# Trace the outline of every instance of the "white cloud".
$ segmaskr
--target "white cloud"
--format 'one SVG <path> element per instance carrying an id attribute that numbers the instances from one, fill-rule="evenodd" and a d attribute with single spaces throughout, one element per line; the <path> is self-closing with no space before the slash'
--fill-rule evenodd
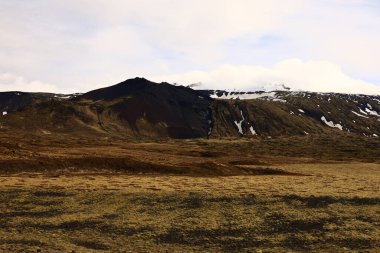
<path id="1" fill-rule="evenodd" d="M 152 79 L 156 81 L 168 80 L 168 81 L 186 85 L 188 84 L 202 82 L 202 89 L 232 89 L 248 91 L 258 90 L 266 86 L 272 86 L 280 84 L 284 84 L 295 90 L 302 90 L 320 92 L 356 93 L 367 94 L 373 94 L 380 95 L 380 87 L 364 81 L 354 79 L 345 74 L 339 66 L 330 62 L 320 61 L 303 61 L 299 59 L 288 59 L 277 64 L 270 68 L 265 68 L 260 66 L 238 65 L 223 65 L 210 71 L 192 71 L 173 75 L 153 76 Z"/>
<path id="2" fill-rule="evenodd" d="M 127 76 L 136 73 L 140 75 L 153 73 L 172 72 L 176 70 L 216 64 L 225 57 L 226 51 L 224 45 L 224 41 L 249 32 L 255 39 L 280 24 L 283 18 L 294 13 L 299 7 L 300 0 L 269 1 L 236 0 L 180 1 L 162 0 L 158 1 L 142 0 L 137 1 L 131 0 L 124 1 L 116 0 L 107 1 L 97 0 L 68 0 L 63 4 L 58 1 L 48 1 L 37 0 L 32 3 L 8 2 L 0 2 L 0 28 L 5 36 L 0 42 L 0 60 L 0 68 L 7 72 L 18 73 L 66 86 L 80 83 L 84 80 L 95 78 L 101 83 L 109 80 L 110 71 L 115 76 Z M 156 66 L 165 66 L 164 71 Z"/>
<path id="3" fill-rule="evenodd" d="M 303 58 L 312 59 L 316 60 L 321 59 L 337 63 L 350 73 L 367 78 L 375 75 L 380 80 L 378 69 L 380 58 L 380 50 L 377 49 L 380 42 L 380 28 L 379 1 L 375 0 L 326 0 L 324 1 L 310 1 L 305 5 L 302 12 L 298 13 L 294 19 L 290 19 L 279 27 L 278 33 L 291 39 L 296 46 L 301 52 Z M 296 49 L 292 53 L 297 54 Z"/>
<path id="4" fill-rule="evenodd" d="M 31 81 L 25 79 L 24 77 L 15 75 L 8 73 L 3 73 L 1 74 L 0 75 L 0 90 L 3 91 L 14 91 L 35 92 L 47 92 L 58 93 L 59 89 L 55 86 L 50 84 L 44 83 L 40 81 L 35 80 Z"/>
<path id="5" fill-rule="evenodd" d="M 370 90 L 376 86 L 355 79 L 369 80 L 380 85 L 380 49 L 380 26 L 379 5 L 377 0 L 234 0 L 197 0 L 189 1 L 155 0 L 71 0 L 0 1 L 0 28 L 2 35 L 0 42 L 0 72 L 17 73 L 22 76 L 55 84 L 57 89 L 68 92 L 88 90 L 113 84 L 134 76 L 169 76 L 173 73 L 188 73 L 182 76 L 203 77 L 196 80 L 217 80 L 221 84 L 228 80 L 226 85 L 259 84 L 267 82 L 282 82 L 303 83 L 302 87 L 314 90 L 326 90 L 325 83 L 339 84 L 339 91 Z M 287 67 L 275 66 L 278 62 L 294 58 L 301 59 L 303 64 L 287 63 Z M 297 69 L 302 67 L 309 76 L 285 73 L 285 68 Z M 324 71 L 324 76 L 335 80 L 322 79 L 314 73 Z M 249 74 L 253 70 L 261 74 L 254 78 Z"/>

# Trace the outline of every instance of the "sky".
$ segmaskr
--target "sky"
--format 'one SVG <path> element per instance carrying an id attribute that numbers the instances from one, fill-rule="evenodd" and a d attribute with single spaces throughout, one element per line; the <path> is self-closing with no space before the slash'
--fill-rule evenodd
<path id="1" fill-rule="evenodd" d="M 164 81 L 186 85 L 200 82 L 202 89 L 254 90 L 284 84 L 296 90 L 351 93 L 380 94 L 380 0 L 185 0 L 6 0 L 0 0 L 0 91 L 16 90 L 66 93 L 83 92 L 118 83 L 129 78 L 142 77 L 158 82 Z"/>

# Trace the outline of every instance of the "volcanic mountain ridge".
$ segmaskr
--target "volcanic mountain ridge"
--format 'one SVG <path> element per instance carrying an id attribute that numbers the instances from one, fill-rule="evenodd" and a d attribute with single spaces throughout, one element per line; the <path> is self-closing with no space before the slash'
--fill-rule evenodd
<path id="1" fill-rule="evenodd" d="M 340 135 L 344 136 L 359 135 L 377 139 L 380 135 L 380 96 L 328 93 L 298 92 L 286 90 L 249 92 L 231 92 L 220 90 L 194 90 L 188 87 L 172 85 L 168 83 L 155 83 L 142 78 L 134 78 L 112 86 L 95 90 L 82 94 L 67 95 L 47 93 L 0 92 L 0 132 L 15 131 L 40 134 L 52 134 L 126 136 L 136 138 L 221 138 L 227 137 L 270 138 L 278 136 L 314 135 Z"/>

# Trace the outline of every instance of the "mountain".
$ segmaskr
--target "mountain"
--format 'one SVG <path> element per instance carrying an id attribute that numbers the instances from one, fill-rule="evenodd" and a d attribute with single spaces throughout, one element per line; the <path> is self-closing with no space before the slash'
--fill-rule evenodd
<path id="1" fill-rule="evenodd" d="M 186 87 L 178 87 L 165 83 L 154 83 L 142 78 L 134 78 L 113 86 L 92 91 L 77 97 L 73 100 L 79 103 L 88 103 L 96 109 L 99 118 L 99 122 L 103 129 L 107 129 L 111 115 L 115 115 L 115 119 L 122 122 L 125 127 L 130 130 L 131 134 L 147 136 L 166 136 L 174 138 L 193 138 L 206 136 L 209 128 L 209 120 L 211 116 L 211 112 L 209 106 L 211 98 L 205 96 L 201 96 L 198 92 Z"/>
<path id="2" fill-rule="evenodd" d="M 302 92 L 283 91 L 261 92 L 237 92 L 215 91 L 203 91 L 203 94 L 207 94 L 214 99 L 213 106 L 215 121 L 220 128 L 214 129 L 213 133 L 220 136 L 227 135 L 234 135 L 232 129 L 234 125 L 240 136 L 258 135 L 263 136 L 296 135 L 320 134 L 324 133 L 331 134 L 337 134 L 352 133 L 367 136 L 378 137 L 380 128 L 380 101 L 379 96 L 374 96 L 347 94 Z"/>
<path id="3" fill-rule="evenodd" d="M 327 93 L 299 92 L 291 91 L 286 88 L 274 91 L 243 92 L 216 90 L 194 90 L 188 87 L 177 86 L 166 83 L 155 83 L 143 78 L 134 78 L 109 87 L 102 88 L 85 93 L 68 95 L 45 93 L 6 92 L 0 93 L 0 126 L 2 132 L 24 132 L 44 135 L 49 134 L 68 134 L 72 136 L 84 136 L 88 135 L 99 136 L 143 138 L 221 138 L 228 137 L 271 138 L 279 136 L 316 135 L 335 135 L 348 136 L 353 135 L 374 138 L 380 137 L 380 96 Z"/>
<path id="4" fill-rule="evenodd" d="M 47 93 L 34 93 L 18 92 L 14 91 L 16 92 L 0 92 L 0 111 L 4 112 L 11 111 L 16 111 L 23 108 L 24 107 L 29 105 L 34 102 L 40 101 L 40 102 L 49 100 L 55 96 L 55 94 Z"/>

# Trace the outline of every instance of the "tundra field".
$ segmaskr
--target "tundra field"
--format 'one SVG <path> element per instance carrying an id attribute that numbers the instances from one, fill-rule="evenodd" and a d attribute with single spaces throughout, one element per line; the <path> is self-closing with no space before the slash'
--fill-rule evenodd
<path id="1" fill-rule="evenodd" d="M 362 137 L 340 138 L 314 136 L 268 139 L 228 139 L 162 140 L 150 141 L 99 139 L 94 140 L 44 135 L 25 138 L 16 134 L 11 138 L 1 138 L 0 215 L 0 252 L 380 252 L 380 175 L 379 140 Z"/>

